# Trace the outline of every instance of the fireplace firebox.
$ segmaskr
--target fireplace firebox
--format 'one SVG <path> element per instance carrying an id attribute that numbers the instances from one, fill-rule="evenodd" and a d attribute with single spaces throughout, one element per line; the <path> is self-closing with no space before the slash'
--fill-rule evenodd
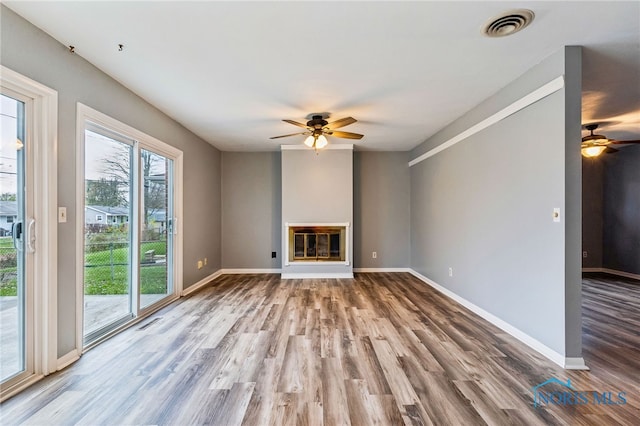
<path id="1" fill-rule="evenodd" d="M 288 256 L 290 262 L 312 262 L 335 261 L 345 261 L 346 226 L 289 226 L 288 243 L 289 251 Z"/>

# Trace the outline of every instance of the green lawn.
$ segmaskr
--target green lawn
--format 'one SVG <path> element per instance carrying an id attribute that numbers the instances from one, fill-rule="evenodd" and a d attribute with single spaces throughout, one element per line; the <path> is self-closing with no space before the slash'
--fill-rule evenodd
<path id="1" fill-rule="evenodd" d="M 129 261 L 129 247 L 123 247 L 85 253 L 85 295 L 101 295 L 128 294 L 128 278 L 127 273 Z M 167 277 L 166 264 L 150 264 L 144 263 L 146 251 L 154 250 L 154 256 L 166 256 L 167 241 L 142 242 L 140 250 L 140 258 L 143 262 L 140 269 L 141 294 L 166 294 L 166 287 Z M 108 243 L 101 245 L 105 248 L 110 247 Z"/>
<path id="2" fill-rule="evenodd" d="M 124 265 L 112 266 L 107 265 L 91 267 L 85 266 L 85 284 L 84 286 L 86 295 L 103 295 L 128 294 L 128 280 L 127 271 L 128 267 Z M 141 294 L 166 294 L 167 272 L 166 264 L 158 265 L 141 265 L 140 272 Z"/>
<path id="3" fill-rule="evenodd" d="M 15 277 L 15 273 L 17 269 L 15 265 L 15 253 L 16 251 L 13 245 L 12 237 L 0 237 L 0 296 L 15 296 L 17 293 L 17 281 Z"/>
<path id="4" fill-rule="evenodd" d="M 4 249 L 9 248 L 14 249 L 13 244 L 12 237 L 0 237 L 0 249 Z"/>
<path id="5" fill-rule="evenodd" d="M 103 295 L 128 294 L 128 283 L 129 247 L 111 248 L 109 243 L 99 244 L 104 250 L 85 253 L 85 295 Z M 142 242 L 140 250 L 140 258 L 142 262 L 140 269 L 141 294 L 166 294 L 167 270 L 166 263 L 157 264 L 151 263 L 145 263 L 145 253 L 150 250 L 154 250 L 154 256 L 166 256 L 167 242 L 163 241 Z M 0 284 L 0 296 L 15 296 L 17 292 L 17 281 L 15 277 L 16 267 L 0 268 L 0 276 L 2 280 Z M 0 242 L 0 254 L 11 253 L 15 252 L 11 237 L 1 237 Z M 121 245 L 116 243 L 114 247 Z"/>
<path id="6" fill-rule="evenodd" d="M 14 277 L 10 279 L 6 280 L 6 282 L 1 282 L 0 285 L 0 296 L 16 296 L 17 294 L 17 281 Z"/>
<path id="7" fill-rule="evenodd" d="M 129 247 L 122 247 L 118 248 L 119 244 L 114 244 L 115 248 L 111 249 L 109 243 L 100 243 L 100 245 L 103 250 L 90 252 L 89 253 L 85 252 L 85 265 L 95 265 L 110 264 L 112 260 L 111 257 L 112 255 L 114 264 L 128 263 L 129 251 Z M 145 253 L 150 250 L 154 250 L 156 256 L 161 255 L 166 255 L 166 241 L 153 241 L 151 242 L 145 242 L 141 244 L 140 254 L 140 258 L 144 260 Z"/>

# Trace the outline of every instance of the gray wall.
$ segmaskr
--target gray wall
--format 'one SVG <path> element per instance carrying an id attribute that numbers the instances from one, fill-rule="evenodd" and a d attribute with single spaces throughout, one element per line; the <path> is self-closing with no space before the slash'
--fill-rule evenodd
<path id="1" fill-rule="evenodd" d="M 354 267 L 359 268 L 409 268 L 410 178 L 407 152 L 354 152 Z M 377 259 L 372 258 L 372 251 L 377 251 Z"/>
<path id="2" fill-rule="evenodd" d="M 353 225 L 353 151 L 341 149 L 325 149 L 317 153 L 310 149 L 302 150 L 282 150 L 282 215 L 283 239 L 285 230 L 284 223 L 316 223 L 347 222 Z M 353 266 L 352 256 L 348 267 L 341 265 L 294 265 L 286 266 L 283 261 L 283 273 L 351 273 Z M 349 239 L 353 241 L 353 226 L 351 226 Z M 284 253 L 284 240 L 281 249 Z"/>
<path id="3" fill-rule="evenodd" d="M 581 357 L 580 324 L 580 153 L 580 48 L 568 48 L 548 58 L 414 150 L 410 156 L 414 158 L 454 136 L 560 75 L 565 75 L 565 88 L 411 168 L 411 267 L 415 270 L 534 338 L 558 353 L 570 357 Z M 552 222 L 553 207 L 560 207 L 564 217 L 561 223 Z M 453 277 L 447 273 L 453 267 Z"/>
<path id="4" fill-rule="evenodd" d="M 603 257 L 602 267 L 606 268 L 640 275 L 640 144 L 636 146 L 621 148 L 620 152 L 612 155 L 607 155 L 602 158 L 604 164 L 603 185 Z"/>
<path id="5" fill-rule="evenodd" d="M 249 153 L 223 152 L 222 157 L 222 267 L 230 269 L 239 268 L 256 268 L 279 269 L 281 264 L 281 160 L 279 152 Z M 271 251 L 277 252 L 277 258 L 271 259 Z"/>
<path id="6" fill-rule="evenodd" d="M 585 158 L 582 161 L 583 167 L 582 180 L 583 178 L 582 225 L 582 249 L 587 252 L 587 257 L 583 257 L 582 264 L 584 268 L 602 268 L 603 232 L 603 214 L 602 210 L 603 206 L 603 157 Z"/>
<path id="7" fill-rule="evenodd" d="M 222 267 L 230 269 L 280 268 L 282 259 L 281 246 L 281 227 L 283 222 L 281 212 L 281 153 L 222 152 Z M 353 154 L 353 200 L 354 268 L 405 268 L 409 266 L 409 171 L 406 152 L 355 152 Z M 271 251 L 277 251 L 277 258 L 272 260 L 269 256 Z M 371 259 L 371 251 L 378 251 L 377 259 Z"/>
<path id="8" fill-rule="evenodd" d="M 220 152 L 188 131 L 170 118 L 77 55 L 69 53 L 67 48 L 4 6 L 1 6 L 1 61 L 3 65 L 58 91 L 58 157 L 58 205 L 68 207 L 68 222 L 58 226 L 59 273 L 58 277 L 58 355 L 63 355 L 75 348 L 75 304 L 76 292 L 75 275 L 76 215 L 75 187 L 76 183 L 75 162 L 76 103 L 81 102 L 184 151 L 184 285 L 187 287 L 219 269 L 221 265 L 220 240 L 221 211 L 220 206 Z M 196 260 L 208 256 L 209 264 L 201 270 L 196 269 Z"/>

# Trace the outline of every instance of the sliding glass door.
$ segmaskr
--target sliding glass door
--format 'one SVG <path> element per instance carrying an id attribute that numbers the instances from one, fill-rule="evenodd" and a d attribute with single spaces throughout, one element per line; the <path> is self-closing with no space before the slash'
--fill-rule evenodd
<path id="1" fill-rule="evenodd" d="M 168 295 L 173 293 L 173 253 L 174 249 L 173 238 L 173 160 L 146 149 L 141 149 L 140 154 L 142 177 L 141 217 L 142 221 L 140 229 L 140 308 L 143 309 L 154 304 Z"/>
<path id="2" fill-rule="evenodd" d="M 0 401 L 4 400 L 39 378 L 55 370 L 57 358 L 57 227 L 55 210 L 57 205 L 57 94 L 54 90 L 0 65 Z"/>
<path id="3" fill-rule="evenodd" d="M 25 103 L 8 95 L 2 94 L 0 102 L 2 136 L 0 150 L 0 185 L 2 189 L 0 196 L 0 377 L 2 384 L 18 379 L 32 369 L 32 330 L 33 316 L 31 299 L 33 293 L 30 283 L 32 276 L 32 257 L 33 247 L 30 239 L 33 234 L 33 227 L 27 195 L 26 155 L 29 148 L 26 137 L 25 114 Z"/>
<path id="4" fill-rule="evenodd" d="M 136 317 L 153 309 L 176 295 L 175 282 L 176 247 L 175 242 L 175 157 L 166 153 L 172 151 L 158 141 L 140 140 L 102 124 L 86 121 L 84 125 L 84 185 L 83 344 L 90 344 Z"/>
<path id="5" fill-rule="evenodd" d="M 132 238 L 133 232 L 130 221 L 133 211 L 133 195 L 135 187 L 133 183 L 133 141 L 97 126 L 88 125 L 84 133 L 85 173 L 84 250 L 84 334 L 85 342 L 90 342 L 133 317 L 132 294 Z"/>

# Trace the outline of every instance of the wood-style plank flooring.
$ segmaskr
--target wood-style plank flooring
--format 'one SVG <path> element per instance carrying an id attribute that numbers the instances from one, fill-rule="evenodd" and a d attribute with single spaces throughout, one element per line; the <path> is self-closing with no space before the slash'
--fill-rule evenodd
<path id="1" fill-rule="evenodd" d="M 280 280 L 278 275 L 225 275 L 200 291 L 177 302 L 86 353 L 76 364 L 43 380 L 1 405 L 0 424 L 52 424 L 269 425 L 391 425 L 412 424 L 491 425 L 514 424 L 638 424 L 640 416 L 640 284 L 598 276 L 583 280 L 584 356 L 592 371 L 566 371 L 407 273 L 382 274 L 357 274 L 353 280 Z M 625 391 L 628 404 L 615 406 L 594 405 L 533 407 L 532 387 L 554 376 L 582 391 Z"/>

